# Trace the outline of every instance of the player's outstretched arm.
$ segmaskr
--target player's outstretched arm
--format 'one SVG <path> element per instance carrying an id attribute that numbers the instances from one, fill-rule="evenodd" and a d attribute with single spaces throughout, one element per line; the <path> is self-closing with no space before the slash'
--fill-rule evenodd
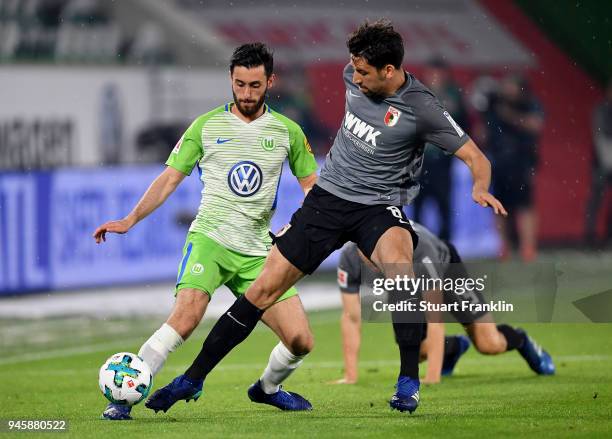
<path id="1" fill-rule="evenodd" d="M 427 358 L 427 369 L 425 378 L 422 382 L 429 384 L 439 383 L 441 379 L 441 374 L 444 356 L 444 337 L 445 331 L 442 312 L 429 310 L 425 312 L 427 322 L 427 329 L 426 338 L 421 345 L 421 359 Z M 444 303 L 443 292 L 436 289 L 423 292 L 423 297 L 428 303 L 440 305 Z"/>
<path id="2" fill-rule="evenodd" d="M 123 219 L 107 222 L 97 228 L 93 234 L 96 243 L 100 243 L 106 240 L 106 233 L 113 233 L 124 234 L 132 227 L 147 216 L 164 202 L 180 183 L 186 175 L 171 167 L 169 165 L 152 183 L 132 211 Z"/>
<path id="3" fill-rule="evenodd" d="M 361 339 L 361 309 L 359 293 L 358 291 L 341 293 L 343 308 L 341 319 L 341 325 L 342 341 L 344 361 L 344 377 L 340 379 L 330 382 L 330 384 L 353 384 L 357 382 L 358 376 L 358 361 Z"/>
<path id="4" fill-rule="evenodd" d="M 474 201 L 484 207 L 490 207 L 494 210 L 495 214 L 507 216 L 507 212 L 499 200 L 498 200 L 489 192 L 489 188 L 491 180 L 491 165 L 489 161 L 473 141 L 470 139 L 454 153 L 455 155 L 467 165 L 471 172 L 473 179 L 473 185 L 472 196 Z"/>
<path id="5" fill-rule="evenodd" d="M 445 332 L 444 323 L 434 322 L 428 322 L 426 338 L 422 343 L 421 348 L 421 352 L 426 354 L 427 360 L 427 366 L 426 375 L 422 381 L 423 383 L 430 384 L 440 383 L 441 379 L 441 373 L 444 355 L 444 338 Z"/>

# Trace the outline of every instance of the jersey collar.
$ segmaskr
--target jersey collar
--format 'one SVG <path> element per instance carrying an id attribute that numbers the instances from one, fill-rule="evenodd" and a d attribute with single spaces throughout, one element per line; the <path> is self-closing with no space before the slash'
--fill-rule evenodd
<path id="1" fill-rule="evenodd" d="M 225 104 L 225 111 L 227 112 L 231 112 L 231 109 L 234 104 L 234 102 L 230 102 Z M 271 113 L 271 110 L 269 106 L 265 103 L 264 104 L 264 114 L 267 113 Z"/>

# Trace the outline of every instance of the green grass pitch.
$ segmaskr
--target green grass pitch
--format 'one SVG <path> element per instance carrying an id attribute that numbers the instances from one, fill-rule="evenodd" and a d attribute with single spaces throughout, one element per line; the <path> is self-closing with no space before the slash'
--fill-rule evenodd
<path id="1" fill-rule="evenodd" d="M 109 355 L 119 351 L 137 351 L 141 343 L 160 323 L 160 319 L 98 320 L 72 318 L 37 321 L 0 321 L 2 355 L 0 359 L 0 419 L 65 419 L 69 421 L 69 431 L 60 437 L 264 437 L 444 437 L 471 437 L 479 433 L 495 436 L 609 437 L 612 432 L 612 324 L 556 324 L 524 325 L 531 335 L 550 351 L 557 364 L 557 376 L 540 378 L 531 372 L 516 352 L 490 358 L 477 354 L 472 347 L 459 363 L 454 376 L 435 386 L 422 386 L 421 405 L 413 415 L 390 411 L 388 403 L 398 371 L 398 355 L 389 324 L 364 324 L 359 384 L 350 386 L 328 385 L 328 381 L 339 378 L 342 372 L 338 310 L 310 314 L 316 341 L 315 349 L 302 366 L 286 383 L 286 388 L 300 393 L 311 400 L 315 409 L 308 413 L 285 413 L 271 407 L 249 402 L 246 393 L 248 386 L 258 378 L 276 341 L 274 336 L 266 327 L 258 327 L 249 339 L 232 352 L 208 378 L 204 388 L 204 396 L 196 403 L 179 403 L 166 414 L 155 414 L 141 404 L 133 410 L 134 421 L 112 422 L 98 419 L 106 401 L 97 387 L 98 368 Z M 198 351 L 211 323 L 206 323 L 175 353 L 155 380 L 155 387 L 164 385 L 187 366 Z M 457 333 L 461 328 L 457 325 L 447 325 L 447 333 Z M 39 436 L 33 433 L 16 433 L 15 437 Z M 0 437 L 11 437 L 10 433 L 0 433 Z"/>

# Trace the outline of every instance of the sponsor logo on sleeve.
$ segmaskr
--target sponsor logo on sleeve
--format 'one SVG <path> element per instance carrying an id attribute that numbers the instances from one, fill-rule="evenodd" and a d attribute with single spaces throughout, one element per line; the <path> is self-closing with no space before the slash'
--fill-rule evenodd
<path id="1" fill-rule="evenodd" d="M 342 288 L 347 288 L 348 286 L 348 272 L 340 268 L 338 268 L 337 271 L 337 279 L 338 285 Z"/>
<path id="2" fill-rule="evenodd" d="M 306 138 L 305 141 L 305 146 L 307 150 L 310 154 L 313 154 L 313 152 L 310 144 L 308 140 Z"/>
<path id="3" fill-rule="evenodd" d="M 178 154 L 180 150 L 183 140 L 184 136 L 181 136 L 181 137 L 178 141 L 173 149 L 172 153 L 174 154 Z"/>
<path id="4" fill-rule="evenodd" d="M 463 130 L 461 128 L 454 120 L 448 111 L 444 111 L 444 115 L 451 124 L 457 133 L 459 137 L 461 137 L 465 134 Z"/>

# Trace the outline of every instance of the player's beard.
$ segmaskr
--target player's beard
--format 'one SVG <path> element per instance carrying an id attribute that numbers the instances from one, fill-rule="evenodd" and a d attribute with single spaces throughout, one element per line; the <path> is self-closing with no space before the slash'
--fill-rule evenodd
<path id="1" fill-rule="evenodd" d="M 369 98 L 376 101 L 385 99 L 384 80 L 384 75 L 377 73 L 379 82 L 378 84 L 372 84 L 375 88 L 366 87 L 364 91 L 360 85 L 360 90 Z"/>
<path id="2" fill-rule="evenodd" d="M 370 89 L 364 89 L 366 90 L 361 89 L 362 93 L 363 93 L 369 98 L 374 100 L 378 100 L 379 99 L 381 95 L 379 93 L 375 92 Z"/>
<path id="3" fill-rule="evenodd" d="M 235 105 L 239 112 L 246 117 L 250 117 L 257 113 L 260 110 L 264 103 L 267 91 L 267 88 L 258 101 L 250 100 L 244 103 L 247 103 L 251 105 L 249 107 L 245 107 L 243 102 L 239 100 L 234 92 L 232 92 Z"/>
<path id="4" fill-rule="evenodd" d="M 385 92 L 384 90 L 381 86 L 380 88 L 374 89 L 369 88 L 365 91 L 361 90 L 367 97 L 373 100 L 377 101 L 385 99 Z"/>

